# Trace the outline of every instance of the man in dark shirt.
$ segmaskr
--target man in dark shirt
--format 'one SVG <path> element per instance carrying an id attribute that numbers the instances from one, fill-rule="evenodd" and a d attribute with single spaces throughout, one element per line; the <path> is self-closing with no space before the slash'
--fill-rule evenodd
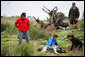
<path id="1" fill-rule="evenodd" d="M 74 37 L 74 35 L 67 35 L 68 40 L 71 40 L 72 44 L 70 51 L 71 50 L 75 49 L 73 48 L 78 48 L 79 50 L 83 50 L 82 49 L 83 44 L 82 43 L 78 38 Z"/>
<path id="2" fill-rule="evenodd" d="M 74 24 L 76 24 L 78 28 L 79 32 L 80 30 L 80 26 L 78 21 L 79 15 L 80 17 L 79 9 L 77 8 L 75 3 L 72 3 L 72 6 L 69 12 L 68 18 L 69 16 L 71 26 L 72 28 L 71 27 L 72 31 L 74 28 Z"/>

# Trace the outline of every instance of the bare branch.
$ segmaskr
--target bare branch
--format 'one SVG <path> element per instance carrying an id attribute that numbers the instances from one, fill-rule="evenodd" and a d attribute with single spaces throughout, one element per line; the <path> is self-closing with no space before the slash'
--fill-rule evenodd
<path id="1" fill-rule="evenodd" d="M 33 17 L 35 20 L 37 19 L 33 16 Z"/>
<path id="2" fill-rule="evenodd" d="M 44 6 L 43 7 L 49 11 L 51 11 L 49 9 Z"/>
<path id="3" fill-rule="evenodd" d="M 48 12 L 42 8 L 42 10 L 48 14 Z"/>
<path id="4" fill-rule="evenodd" d="M 55 6 L 52 10 L 52 12 L 55 8 L 57 12 L 58 8 L 56 7 Z"/>

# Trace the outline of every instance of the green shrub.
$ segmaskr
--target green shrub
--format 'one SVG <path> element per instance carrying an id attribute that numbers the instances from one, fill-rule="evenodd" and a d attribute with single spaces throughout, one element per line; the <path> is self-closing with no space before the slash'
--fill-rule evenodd
<path id="1" fill-rule="evenodd" d="M 84 19 L 80 19 L 82 20 L 79 20 L 79 23 L 81 30 L 85 31 L 84 30 Z M 74 29 L 77 29 L 77 25 L 74 25 Z"/>
<path id="2" fill-rule="evenodd" d="M 1 21 L 1 32 L 5 31 L 9 26 L 9 23 L 2 23 Z"/>
<path id="3" fill-rule="evenodd" d="M 6 44 L 2 44 L 1 47 L 1 56 L 16 56 L 17 55 L 16 52 L 16 48 L 17 44 L 9 43 L 4 43 Z"/>
<path id="4" fill-rule="evenodd" d="M 14 34 L 18 34 L 18 29 L 13 25 L 15 24 L 10 24 L 10 28 L 9 26 L 6 30 L 6 32 L 10 34 L 10 33 Z"/>
<path id="5" fill-rule="evenodd" d="M 9 44 L 7 43 L 6 45 L 6 43 L 2 45 L 1 46 L 1 56 L 33 56 L 36 51 L 36 47 L 35 49 L 36 46 L 31 42 L 27 43 L 22 43 L 19 47 L 18 44 L 11 43 Z"/>
<path id="6" fill-rule="evenodd" d="M 8 34 L 3 34 L 5 35 L 1 35 L 1 43 L 4 42 L 12 41 L 17 40 L 18 40 L 16 37 L 16 35 L 11 36 Z"/>
<path id="7" fill-rule="evenodd" d="M 80 26 L 81 30 L 85 31 L 84 30 L 84 19 L 81 19 L 80 22 Z"/>
<path id="8" fill-rule="evenodd" d="M 36 49 L 35 48 L 34 44 L 32 43 L 23 43 L 25 44 L 21 44 L 21 56 L 33 56 L 33 54 L 34 54 Z"/>
<path id="9" fill-rule="evenodd" d="M 6 55 L 8 51 L 7 47 L 8 49 L 8 46 L 6 44 L 5 45 L 1 45 L 1 56 L 6 56 Z"/>
<path id="10" fill-rule="evenodd" d="M 30 37 L 32 40 L 43 39 L 47 39 L 48 37 L 48 33 L 47 35 L 46 31 L 42 30 L 41 29 L 37 24 L 31 23 L 30 24 L 30 28 L 29 33 Z"/>
<path id="11" fill-rule="evenodd" d="M 1 32 L 6 31 L 8 33 L 13 32 L 11 33 L 16 34 L 18 30 L 15 26 L 14 24 L 15 23 L 10 21 L 14 21 L 18 18 L 13 18 L 9 17 L 4 19 L 2 17 L 1 20 Z M 9 19 L 10 22 L 8 22 Z"/>
<path id="12" fill-rule="evenodd" d="M 76 29 L 74 31 L 76 32 L 72 33 L 76 38 L 77 36 L 80 40 L 84 40 L 84 31 L 80 32 Z"/>
<path id="13" fill-rule="evenodd" d="M 38 43 L 41 45 L 46 45 L 47 41 L 48 40 L 38 39 Z"/>

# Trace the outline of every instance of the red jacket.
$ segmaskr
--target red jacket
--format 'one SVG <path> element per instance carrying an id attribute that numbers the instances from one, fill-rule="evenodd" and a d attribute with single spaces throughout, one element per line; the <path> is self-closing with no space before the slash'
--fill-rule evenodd
<path id="1" fill-rule="evenodd" d="M 21 17 L 23 16 L 21 15 L 22 16 L 15 21 L 15 26 L 22 32 L 27 32 L 25 31 L 29 30 L 30 26 L 30 23 L 28 19 L 27 18 L 23 19 Z"/>

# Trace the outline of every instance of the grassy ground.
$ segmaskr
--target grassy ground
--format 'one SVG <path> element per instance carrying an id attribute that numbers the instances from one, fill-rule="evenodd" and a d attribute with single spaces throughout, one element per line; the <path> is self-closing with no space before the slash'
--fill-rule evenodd
<path id="1" fill-rule="evenodd" d="M 25 39 L 22 40 L 22 42 L 21 46 L 18 46 L 18 40 L 20 39 L 17 38 L 18 34 L 18 30 L 14 27 L 14 23 L 17 18 L 8 18 L 5 20 L 9 20 L 14 22 L 9 22 L 9 27 L 5 27 L 7 28 L 2 32 L 1 33 L 1 56 L 84 56 L 84 50 L 82 51 L 74 50 L 76 51 L 68 51 L 67 47 L 65 46 L 73 44 L 71 42 L 67 40 L 67 36 L 68 34 L 72 34 L 77 37 L 82 41 L 83 41 L 84 44 L 84 31 L 80 32 L 79 33 L 78 29 L 73 30 L 76 31 L 72 33 L 72 30 L 59 30 L 49 31 L 41 29 L 38 24 L 36 24 L 32 22 L 30 22 L 31 26 L 29 31 L 30 39 L 31 39 L 29 43 L 26 43 Z M 42 54 L 36 49 L 43 48 L 47 42 L 47 40 L 55 33 L 57 33 L 59 37 L 58 38 L 57 40 L 59 44 L 62 48 L 66 50 L 67 53 L 62 53 L 59 55 L 52 53 L 51 54 L 48 50 L 46 53 L 42 53 Z M 3 20 L 1 17 L 1 22 Z"/>

